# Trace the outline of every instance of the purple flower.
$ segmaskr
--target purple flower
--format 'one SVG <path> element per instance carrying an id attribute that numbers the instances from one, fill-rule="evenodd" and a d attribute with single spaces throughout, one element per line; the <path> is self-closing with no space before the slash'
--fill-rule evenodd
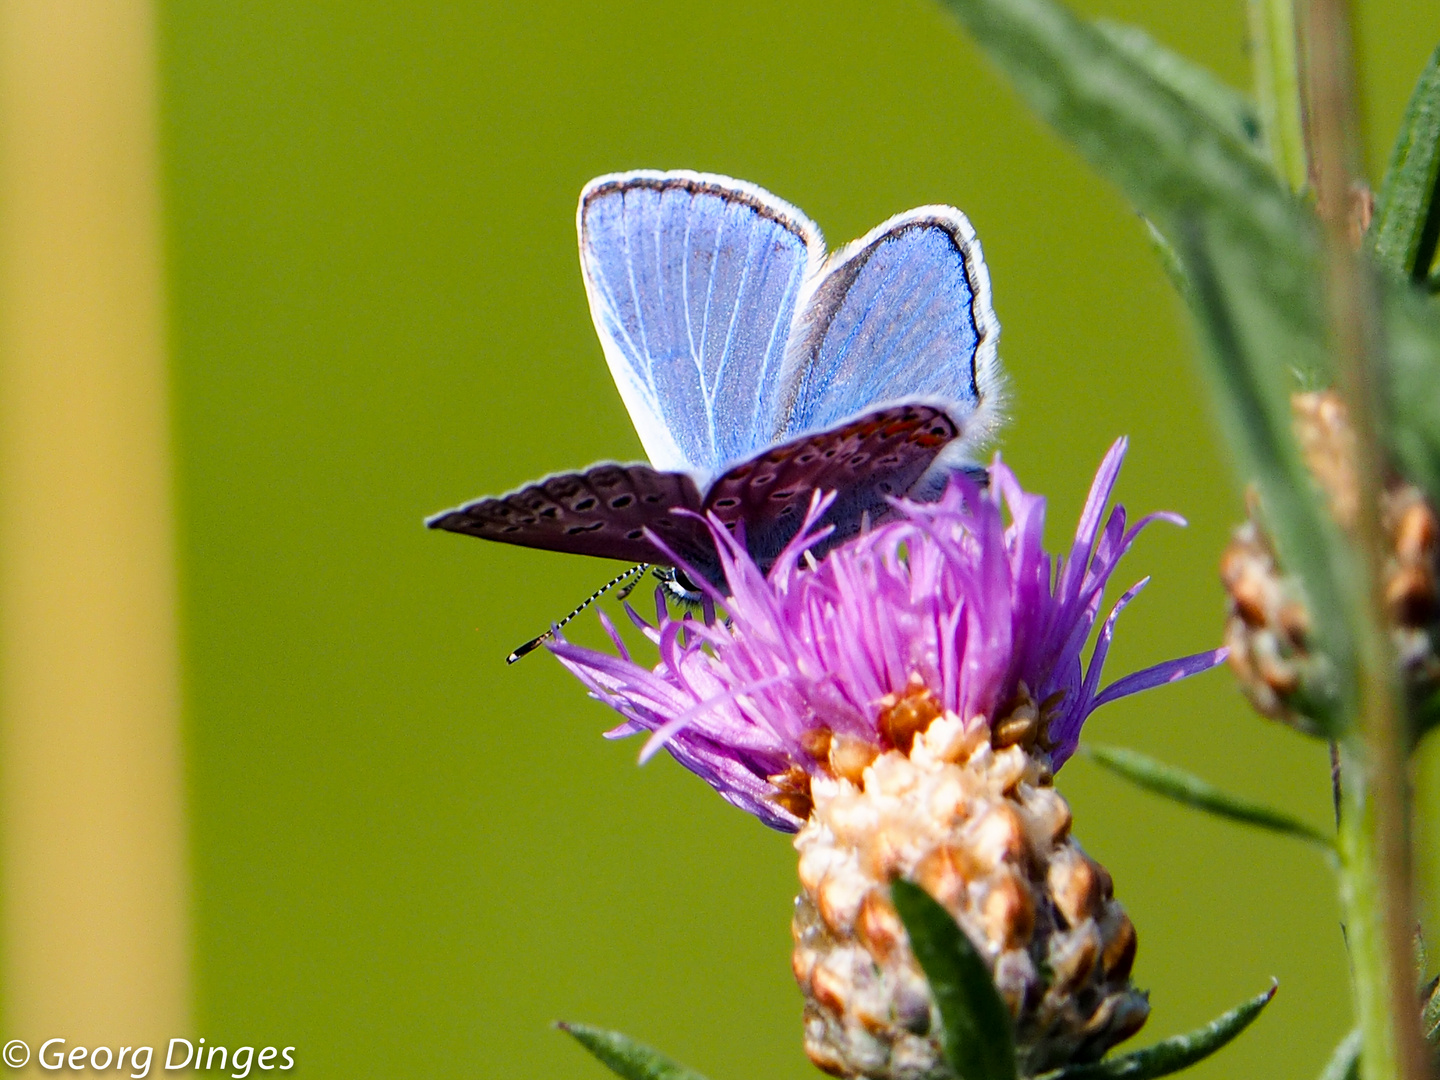
<path id="1" fill-rule="evenodd" d="M 897 743 L 886 717 L 897 701 L 922 695 L 929 716 L 948 713 L 989 730 L 1018 699 L 1035 702 L 1054 769 L 1074 752 L 1084 720 L 1095 708 L 1121 697 L 1206 670 L 1224 660 L 1223 648 L 1155 665 L 1100 688 L 1099 680 L 1118 614 L 1149 580 L 1141 580 L 1118 599 L 1101 629 L 1086 665 L 1081 654 L 1099 613 L 1106 582 L 1138 533 L 1154 519 L 1184 524 L 1175 514 L 1151 514 L 1129 527 L 1122 505 L 1103 516 L 1127 446 L 1123 438 L 1112 446 L 1095 477 L 1068 556 L 1053 558 L 1042 549 L 1044 498 L 1025 492 L 996 455 L 988 491 L 958 475 L 936 503 L 898 502 L 893 517 L 815 560 L 809 553 L 829 531 L 816 525 L 834 497 L 817 495 L 800 530 L 765 574 L 719 522 L 711 523 L 730 596 L 707 586 L 706 615 L 718 604 L 729 620 L 671 618 L 658 596 L 655 626 L 629 613 L 660 651 L 653 670 L 633 661 L 612 624 L 601 615 L 619 655 L 595 651 L 561 640 L 550 648 L 592 693 L 627 719 L 609 737 L 651 732 L 641 760 L 664 748 L 728 799 L 776 829 L 794 832 L 803 822 L 786 794 L 794 780 L 833 771 L 824 750 L 839 743 L 889 750 Z"/>

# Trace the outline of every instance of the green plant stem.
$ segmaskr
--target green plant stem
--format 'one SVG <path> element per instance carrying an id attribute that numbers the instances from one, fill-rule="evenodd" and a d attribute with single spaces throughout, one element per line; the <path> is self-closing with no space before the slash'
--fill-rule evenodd
<path id="1" fill-rule="evenodd" d="M 1379 517 L 1384 461 L 1380 443 L 1386 394 L 1379 356 L 1377 297 L 1373 283 L 1353 249 L 1350 209 L 1351 182 L 1358 157 L 1358 125 L 1354 99 L 1350 13 L 1346 0 L 1311 0 L 1308 45 L 1309 100 L 1318 204 L 1326 229 L 1327 305 L 1336 370 L 1355 437 L 1357 515 L 1349 536 L 1361 568 L 1348 606 L 1356 657 L 1356 710 L 1360 723 L 1342 740 L 1341 892 L 1351 953 L 1357 1012 L 1363 1040 L 1363 1074 L 1370 1080 L 1426 1080 L 1411 962 L 1413 922 L 1404 702 L 1398 682 L 1383 587 L 1386 539 Z"/>
<path id="2" fill-rule="evenodd" d="M 1294 191 L 1301 191 L 1308 182 L 1308 173 L 1302 109 L 1301 82 L 1294 0 L 1249 0 L 1249 27 L 1257 96 L 1265 142 L 1275 168 Z"/>
<path id="3" fill-rule="evenodd" d="M 1342 744 L 1341 755 L 1343 776 L 1340 840 L 1340 896 L 1353 975 L 1355 1006 L 1363 1043 L 1363 1075 L 1369 1080 L 1424 1080 L 1428 1074 L 1420 1053 L 1417 1001 L 1407 962 L 1397 965 L 1386 924 L 1386 902 L 1376 799 L 1368 775 L 1366 746 L 1357 740 Z"/>

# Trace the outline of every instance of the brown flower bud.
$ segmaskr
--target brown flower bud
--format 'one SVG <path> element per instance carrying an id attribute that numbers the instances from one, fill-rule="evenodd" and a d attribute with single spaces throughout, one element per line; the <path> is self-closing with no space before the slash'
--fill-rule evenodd
<path id="1" fill-rule="evenodd" d="M 982 724 L 945 714 L 914 735 L 909 754 L 891 750 L 873 760 L 858 784 L 837 776 L 812 781 L 813 812 L 798 837 L 802 891 L 796 903 L 794 972 L 805 998 L 805 1047 L 813 1063 L 832 1075 L 875 1080 L 909 1080 L 944 1073 L 939 1016 L 889 896 L 890 881 L 897 876 L 918 883 L 952 915 L 991 970 L 999 994 L 1010 1010 L 1022 1076 L 1098 1057 L 1142 1024 L 1149 1006 L 1128 981 L 1135 950 L 1135 930 L 1114 897 L 1110 874 L 1082 852 L 1070 834 L 1070 809 L 1052 787 L 1047 753 L 965 736 Z M 1011 716 L 1027 706 L 1017 701 L 1007 710 Z"/>

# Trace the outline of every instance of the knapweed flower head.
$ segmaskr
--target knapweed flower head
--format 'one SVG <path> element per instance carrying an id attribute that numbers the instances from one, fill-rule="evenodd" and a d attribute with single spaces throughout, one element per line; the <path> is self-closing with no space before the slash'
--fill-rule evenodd
<path id="1" fill-rule="evenodd" d="M 817 498 L 797 535 L 764 574 L 737 537 L 713 524 L 727 590 L 706 586 L 705 618 L 670 619 L 661 600 L 655 626 L 636 619 L 659 650 L 653 669 L 634 662 L 610 626 L 618 656 L 557 642 L 551 648 L 593 693 L 627 718 L 611 735 L 651 732 L 647 754 L 664 747 L 732 802 L 796 837 L 801 888 L 792 923 L 794 973 L 805 1001 L 805 1049 L 815 1065 L 836 1076 L 920 1080 L 946 1076 L 938 1009 L 889 897 L 896 877 L 918 883 L 951 913 L 986 963 L 1012 1018 L 1021 1075 L 1095 1059 L 1144 1024 L 1149 1002 L 1128 981 L 1138 939 L 1107 874 L 1072 837 L 1070 809 L 1052 786 L 1053 773 L 1074 751 L 1086 716 L 1105 702 L 1215 666 L 1225 654 L 1216 650 L 1157 665 L 1101 688 L 1100 677 L 1118 615 L 1145 582 L 1119 597 L 1084 660 L 1108 579 L 1138 533 L 1161 513 L 1129 525 L 1123 506 L 1104 514 L 1124 452 L 1123 440 L 1110 450 L 1092 486 L 1068 555 L 1053 560 L 1042 548 L 1044 500 L 1026 492 L 997 457 L 987 491 L 961 476 L 934 503 L 897 502 L 888 520 L 826 551 L 825 498 Z"/>
<path id="2" fill-rule="evenodd" d="M 808 780 L 818 776 L 854 776 L 886 749 L 907 751 L 915 735 L 937 716 L 958 716 L 965 727 L 997 728 L 1001 740 L 1037 746 L 1057 769 L 1074 752 L 1086 716 L 1109 701 L 1210 668 L 1224 657 L 1216 650 L 1158 664 L 1101 688 L 1100 679 L 1117 616 L 1149 579 L 1132 586 L 1114 605 L 1085 664 L 1083 656 L 1109 578 L 1139 532 L 1156 519 L 1184 523 L 1175 514 L 1152 514 L 1129 526 L 1123 505 L 1103 514 L 1125 453 L 1124 439 L 1112 446 L 1095 478 L 1068 555 L 1053 559 L 1042 547 L 1045 501 L 1025 491 L 997 455 L 986 491 L 959 475 L 935 503 L 897 502 L 894 517 L 814 559 L 829 530 L 816 527 L 831 498 L 817 498 L 798 533 L 764 574 L 736 537 L 713 525 L 728 592 L 701 582 L 709 603 L 723 608 L 728 620 L 671 618 L 661 603 L 655 626 L 637 620 L 660 651 L 653 669 L 635 662 L 608 621 L 617 656 L 558 641 L 551 649 L 593 694 L 627 719 L 610 737 L 652 732 L 645 756 L 663 747 L 732 802 L 779 830 L 797 831 L 809 811 Z"/>

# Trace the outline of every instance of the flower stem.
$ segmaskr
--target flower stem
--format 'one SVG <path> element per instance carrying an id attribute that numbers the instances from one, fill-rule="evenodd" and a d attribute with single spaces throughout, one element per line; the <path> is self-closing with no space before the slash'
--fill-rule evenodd
<path id="1" fill-rule="evenodd" d="M 1390 891 L 1391 877 L 1386 864 L 1393 857 L 1385 848 L 1381 806 L 1367 745 L 1357 739 L 1342 744 L 1343 792 L 1344 802 L 1339 839 L 1341 867 L 1340 896 L 1353 975 L 1355 1007 L 1363 1041 L 1364 1076 L 1369 1080 L 1424 1080 L 1428 1076 L 1419 1041 L 1418 1007 L 1408 955 L 1398 957 L 1394 945 L 1397 916 Z"/>
<path id="2" fill-rule="evenodd" d="M 1342 740 L 1341 891 L 1353 968 L 1356 1007 L 1363 1040 L 1362 1060 L 1367 1080 L 1425 1080 L 1428 1072 L 1420 1041 L 1419 1010 L 1411 968 L 1413 920 L 1409 798 L 1406 765 L 1406 713 L 1390 637 L 1383 582 L 1387 538 L 1379 518 L 1384 460 L 1379 437 L 1384 414 L 1374 286 L 1356 254 L 1351 211 L 1351 188 L 1358 158 L 1358 129 L 1353 80 L 1348 0 L 1310 0 L 1308 60 L 1313 165 L 1319 210 L 1326 228 L 1327 300 L 1336 370 L 1356 439 L 1357 517 L 1350 539 L 1356 557 L 1355 594 L 1349 607 L 1355 645 L 1357 725 Z"/>
<path id="3" fill-rule="evenodd" d="M 1294 0 L 1248 0 L 1249 28 L 1257 97 L 1265 142 L 1276 170 L 1294 191 L 1302 191 L 1308 180 L 1308 173 L 1302 107 L 1301 79 Z"/>

